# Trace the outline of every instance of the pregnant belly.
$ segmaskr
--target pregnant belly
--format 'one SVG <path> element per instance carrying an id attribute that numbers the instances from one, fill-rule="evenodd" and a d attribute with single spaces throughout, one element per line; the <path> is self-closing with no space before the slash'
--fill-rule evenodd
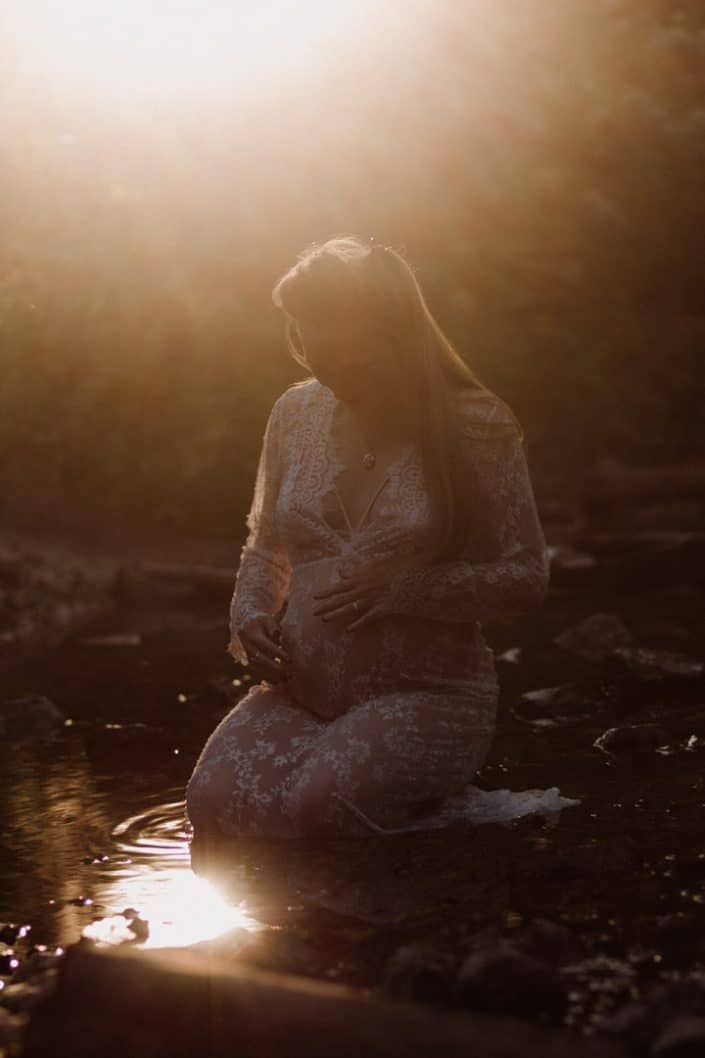
<path id="1" fill-rule="evenodd" d="M 290 656 L 293 676 L 285 685 L 288 692 L 300 705 L 319 716 L 331 719 L 347 711 L 351 704 L 349 681 L 350 658 L 354 633 L 344 631 L 351 619 L 335 618 L 324 621 L 312 612 L 320 602 L 312 596 L 337 582 L 337 571 L 340 561 L 339 556 L 331 556 L 293 568 L 286 610 L 281 622 L 282 644 Z"/>
<path id="2" fill-rule="evenodd" d="M 305 709 L 326 720 L 338 717 L 363 700 L 379 694 L 454 684 L 460 688 L 465 681 L 495 680 L 494 659 L 476 624 L 453 624 L 399 615 L 385 615 L 351 631 L 345 629 L 352 619 L 350 615 L 323 620 L 312 612 L 320 605 L 314 594 L 338 582 L 339 556 L 329 556 L 293 568 L 286 610 L 281 622 L 282 643 L 291 658 L 292 676 L 284 686 L 292 698 Z"/>

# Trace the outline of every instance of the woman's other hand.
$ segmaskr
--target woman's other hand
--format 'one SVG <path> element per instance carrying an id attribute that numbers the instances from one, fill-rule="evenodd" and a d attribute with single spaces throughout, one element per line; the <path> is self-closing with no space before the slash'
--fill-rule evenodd
<path id="1" fill-rule="evenodd" d="M 354 619 L 346 627 L 347 631 L 358 628 L 384 613 L 382 602 L 388 584 L 393 575 L 408 564 L 408 559 L 403 557 L 380 560 L 369 560 L 355 569 L 346 570 L 344 562 L 341 568 L 339 582 L 314 594 L 312 598 L 319 601 L 312 613 L 325 621 L 338 618 Z"/>
<path id="2" fill-rule="evenodd" d="M 251 618 L 239 629 L 239 637 L 247 655 L 249 668 L 257 679 L 265 679 L 272 683 L 280 683 L 291 677 L 291 660 L 287 652 L 281 644 L 281 631 L 278 618 L 268 615 L 258 615 Z"/>

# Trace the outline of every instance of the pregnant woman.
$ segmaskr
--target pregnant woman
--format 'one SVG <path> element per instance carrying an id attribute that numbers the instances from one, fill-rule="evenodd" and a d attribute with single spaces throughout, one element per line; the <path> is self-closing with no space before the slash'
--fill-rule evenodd
<path id="1" fill-rule="evenodd" d="M 273 289 L 273 300 L 285 315 L 289 351 L 312 376 L 287 388 L 273 404 L 266 427 L 231 607 L 229 652 L 259 680 L 220 722 L 206 742 L 187 785 L 185 806 L 195 834 L 264 835 L 283 837 L 358 835 L 402 825 L 463 790 L 486 759 L 494 734 L 499 687 L 492 652 L 481 632 L 482 621 L 527 613 L 542 604 L 549 582 L 548 554 L 529 475 L 521 428 L 508 405 L 480 382 L 443 333 L 426 304 L 413 268 L 397 250 L 347 236 L 307 248 Z"/>

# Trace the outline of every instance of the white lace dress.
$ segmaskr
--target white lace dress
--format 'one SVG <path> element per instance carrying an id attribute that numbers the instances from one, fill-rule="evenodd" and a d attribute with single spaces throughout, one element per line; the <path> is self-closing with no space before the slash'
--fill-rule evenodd
<path id="1" fill-rule="evenodd" d="M 548 550 L 537 512 L 524 449 L 506 410 L 494 395 L 468 390 L 458 392 L 462 442 L 475 514 L 471 537 L 457 559 L 394 572 L 371 618 L 349 632 L 350 617 L 321 621 L 312 594 L 337 581 L 341 565 L 413 554 L 426 544 L 432 531 L 420 451 L 411 441 L 393 463 L 357 527 L 350 527 L 334 483 L 343 466 L 332 422 L 337 400 L 332 390 L 313 378 L 289 387 L 275 402 L 267 422 L 229 618 L 236 659 L 248 663 L 238 631 L 253 614 L 281 614 L 282 641 L 291 658 L 293 675 L 287 682 L 254 684 L 210 734 L 185 790 L 188 815 L 195 828 L 213 824 L 226 834 L 254 834 L 290 837 L 307 834 L 359 834 L 376 827 L 391 828 L 462 789 L 485 760 L 493 738 L 499 689 L 493 653 L 482 636 L 481 625 L 486 619 L 528 613 L 543 602 L 549 581 Z"/>

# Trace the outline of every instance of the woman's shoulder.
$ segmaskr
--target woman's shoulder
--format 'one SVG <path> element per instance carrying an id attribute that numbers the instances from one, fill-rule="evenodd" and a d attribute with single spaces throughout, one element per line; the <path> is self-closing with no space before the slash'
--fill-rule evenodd
<path id="1" fill-rule="evenodd" d="M 484 440 L 510 436 L 521 437 L 523 432 L 515 414 L 509 405 L 495 393 L 484 387 L 463 386 L 454 390 L 453 394 L 460 431 L 462 436 L 471 440 Z"/>
<path id="2" fill-rule="evenodd" d="M 312 377 L 291 384 L 275 399 L 271 412 L 278 417 L 298 416 L 303 408 L 313 400 L 319 400 L 323 395 L 324 388 L 317 378 Z"/>

